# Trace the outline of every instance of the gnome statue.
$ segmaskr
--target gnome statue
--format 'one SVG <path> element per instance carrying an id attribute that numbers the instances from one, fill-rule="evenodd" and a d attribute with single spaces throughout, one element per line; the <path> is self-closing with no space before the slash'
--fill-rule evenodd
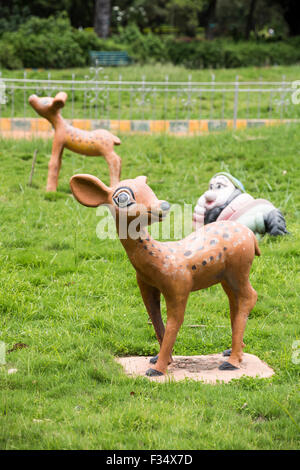
<path id="1" fill-rule="evenodd" d="M 246 193 L 243 184 L 237 179 L 230 174 L 225 172 L 219 172 L 212 177 L 209 184 L 209 190 L 204 193 L 199 199 L 195 208 L 193 216 L 193 227 L 196 230 L 205 225 L 215 221 L 228 220 L 234 220 L 245 225 L 253 231 L 258 236 L 262 236 L 266 233 L 275 236 L 287 234 L 285 219 L 280 210 L 274 207 L 272 203 L 264 199 L 255 199 L 250 195 Z"/>

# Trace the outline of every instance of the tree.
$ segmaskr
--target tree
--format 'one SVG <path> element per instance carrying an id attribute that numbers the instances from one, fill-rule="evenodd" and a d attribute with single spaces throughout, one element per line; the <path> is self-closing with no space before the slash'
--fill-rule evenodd
<path id="1" fill-rule="evenodd" d="M 245 37 L 248 40 L 250 36 L 251 31 L 254 29 L 254 17 L 255 9 L 257 4 L 257 0 L 251 0 L 250 5 L 249 12 L 247 16 L 246 26 Z"/>
<path id="2" fill-rule="evenodd" d="M 282 9 L 284 19 L 287 23 L 289 28 L 289 32 L 290 36 L 300 35 L 300 31 L 299 10 L 299 0 L 272 0 L 274 1 L 269 0 L 270 8 L 272 5 L 272 3 L 276 3 L 280 5 Z"/>
<path id="3" fill-rule="evenodd" d="M 96 0 L 95 4 L 94 25 L 94 29 L 97 35 L 103 38 L 107 38 L 109 34 L 110 29 L 111 11 L 111 0 Z"/>
<path id="4" fill-rule="evenodd" d="M 170 24 L 178 29 L 179 33 L 187 35 L 192 37 L 197 34 L 197 29 L 199 26 L 199 16 L 205 7 L 208 0 L 170 0 L 166 3 L 165 8 L 168 13 L 168 17 L 167 20 Z"/>
<path id="5" fill-rule="evenodd" d="M 216 18 L 217 0 L 210 0 L 206 3 L 208 3 L 205 16 L 205 35 L 206 39 L 213 39 L 214 34 L 214 30 L 216 26 Z"/>

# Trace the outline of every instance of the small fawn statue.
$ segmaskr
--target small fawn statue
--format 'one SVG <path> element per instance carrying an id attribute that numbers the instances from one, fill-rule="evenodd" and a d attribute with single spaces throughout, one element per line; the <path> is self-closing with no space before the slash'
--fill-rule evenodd
<path id="1" fill-rule="evenodd" d="M 108 131 L 104 129 L 98 129 L 91 131 L 86 131 L 72 126 L 61 116 L 60 111 L 64 106 L 68 95 L 64 92 L 60 92 L 54 97 L 39 97 L 33 94 L 29 98 L 29 103 L 37 113 L 48 120 L 52 125 L 55 131 L 50 161 L 48 167 L 47 191 L 56 191 L 58 184 L 58 179 L 62 161 L 62 156 L 64 147 L 76 153 L 88 156 L 103 156 L 106 160 L 109 167 L 110 177 L 110 185 L 114 185 L 120 181 L 121 167 L 121 159 L 114 150 L 114 145 L 120 145 L 121 142 L 119 138 Z"/>
<path id="2" fill-rule="evenodd" d="M 96 177 L 88 174 L 73 175 L 70 181 L 71 190 L 76 199 L 82 204 L 89 207 L 96 207 L 103 204 L 109 207 L 115 218 L 117 232 L 130 260 L 136 271 L 137 282 L 146 308 L 155 330 L 160 347 L 159 355 L 149 359 L 152 366 L 147 370 L 146 375 L 153 376 L 165 374 L 169 363 L 172 361 L 172 351 L 178 331 L 183 322 L 186 305 L 190 292 L 206 288 L 220 282 L 229 299 L 232 334 L 232 349 L 222 353 L 229 358 L 218 367 L 224 371 L 238 368 L 242 360 L 243 336 L 248 316 L 257 301 L 257 294 L 249 282 L 249 273 L 255 255 L 260 255 L 258 244 L 254 233 L 245 226 L 235 222 L 228 221 L 214 222 L 192 233 L 181 241 L 160 242 L 151 238 L 145 227 L 153 222 L 163 220 L 170 209 L 170 203 L 158 199 L 146 182 L 145 176 L 124 180 L 112 187 L 108 187 Z M 167 309 L 166 329 L 161 318 L 160 299 L 161 294 L 165 297 Z M 138 220 L 140 231 L 136 237 L 131 234 L 130 225 Z M 123 232 L 120 237 L 121 227 Z"/>

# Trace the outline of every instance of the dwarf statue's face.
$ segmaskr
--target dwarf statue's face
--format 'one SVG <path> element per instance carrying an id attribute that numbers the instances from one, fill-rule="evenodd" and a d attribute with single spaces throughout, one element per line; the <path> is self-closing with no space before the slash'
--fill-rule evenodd
<path id="1" fill-rule="evenodd" d="M 235 189 L 234 185 L 226 176 L 222 175 L 217 175 L 219 176 L 213 177 L 210 181 L 209 186 L 209 190 L 204 193 L 204 206 L 206 210 L 211 210 L 212 208 L 221 206 L 226 203 L 226 202 Z"/>

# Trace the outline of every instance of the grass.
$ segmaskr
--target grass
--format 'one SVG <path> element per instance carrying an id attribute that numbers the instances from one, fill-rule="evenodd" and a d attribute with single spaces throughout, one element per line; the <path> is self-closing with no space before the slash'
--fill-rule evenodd
<path id="1" fill-rule="evenodd" d="M 105 86 L 96 93 L 89 91 L 85 96 L 83 91 L 72 91 L 69 85 L 68 93 L 70 98 L 62 114 L 68 118 L 121 119 L 200 119 L 233 119 L 234 95 L 234 90 L 225 92 L 196 91 L 190 95 L 188 90 L 178 92 L 166 93 L 158 89 L 146 92 L 142 90 L 129 91 L 119 91 L 118 85 L 108 91 Z M 194 82 L 211 82 L 213 74 L 216 81 L 235 81 L 237 76 L 239 81 L 285 81 L 289 82 L 299 79 L 300 73 L 300 66 L 277 66 L 260 68 L 252 67 L 235 69 L 203 70 L 191 70 L 178 66 L 158 64 L 154 65 L 136 65 L 125 67 L 107 67 L 98 75 L 97 80 L 119 80 L 121 75 L 122 80 L 142 81 L 143 77 L 148 81 L 165 81 L 167 75 L 169 81 L 187 82 L 190 78 Z M 238 113 L 238 118 L 272 118 L 276 119 L 300 117 L 300 107 L 292 105 L 290 93 L 274 92 L 264 92 L 239 92 Z M 52 95 L 62 89 L 62 84 L 50 91 L 47 86 L 38 88 L 29 85 L 27 90 L 17 88 L 15 83 L 14 88 L 7 91 L 8 103 L 0 108 L 1 117 L 24 117 L 24 101 L 26 105 L 25 117 L 36 117 L 34 110 L 26 103 L 30 94 L 36 93 L 40 96 Z M 76 69 L 54 70 L 27 70 L 26 75 L 28 79 L 42 79 L 71 80 L 73 75 L 76 80 L 90 80 L 94 78 L 93 72 L 88 68 Z M 7 78 L 23 78 L 25 72 L 18 70 L 14 71 L 2 70 L 2 77 Z"/>
<path id="2" fill-rule="evenodd" d="M 238 75 L 240 81 L 256 81 L 260 79 L 267 81 L 281 81 L 284 77 L 288 81 L 299 79 L 300 65 L 284 66 L 248 67 L 242 67 L 234 69 L 189 69 L 183 66 L 157 63 L 159 64 L 143 65 L 138 64 L 122 67 L 104 67 L 103 72 L 98 76 L 106 76 L 111 80 L 118 80 L 120 75 L 122 75 L 123 80 L 141 80 L 143 76 L 150 81 L 164 80 L 167 75 L 170 81 L 188 81 L 190 75 L 193 81 L 210 81 L 214 73 L 216 81 L 234 81 Z M 94 76 L 89 67 L 84 68 L 62 69 L 52 69 L 48 70 L 42 69 L 26 69 L 26 77 L 34 79 L 48 79 L 49 72 L 52 79 L 71 80 L 73 73 L 77 79 L 83 80 L 87 75 Z M 2 69 L 2 76 L 5 78 L 23 78 L 24 74 L 24 70 L 12 70 Z"/>
<path id="3" fill-rule="evenodd" d="M 118 240 L 99 240 L 95 233 L 99 220 L 96 210 L 85 208 L 72 199 L 68 182 L 71 175 L 78 172 L 93 173 L 108 182 L 108 170 L 104 159 L 84 157 L 65 151 L 58 192 L 50 195 L 44 192 L 51 141 L 0 140 L 0 207 L 1 215 L 0 238 L 1 275 L 0 279 L 1 339 L 10 350 L 16 342 L 23 342 L 29 347 L 16 350 L 6 355 L 7 364 L 0 366 L 0 449 L 299 449 L 300 398 L 299 391 L 299 365 L 292 362 L 293 342 L 300 339 L 299 312 L 300 195 L 299 190 L 299 125 L 224 133 L 192 138 L 178 138 L 167 136 L 123 136 L 120 151 L 123 161 L 123 178 L 145 174 L 158 197 L 174 203 L 194 203 L 207 186 L 209 178 L 220 169 L 229 171 L 242 181 L 252 196 L 268 198 L 284 212 L 291 235 L 280 239 L 265 238 L 260 244 L 262 256 L 255 259 L 250 280 L 260 296 L 249 320 L 245 334 L 246 351 L 257 355 L 276 371 L 271 379 L 243 379 L 213 386 L 189 381 L 161 384 L 149 382 L 146 378 L 127 378 L 113 356 L 156 354 L 158 347 L 136 284 L 134 270 Z M 227 299 L 219 285 L 190 295 L 185 320 L 175 346 L 175 354 L 206 354 L 219 352 L 230 345 L 231 333 Z M 35 147 L 39 152 L 32 187 L 27 186 Z M 194 323 L 205 324 L 205 328 L 188 328 Z M 13 367 L 17 373 L 7 374 Z"/>

